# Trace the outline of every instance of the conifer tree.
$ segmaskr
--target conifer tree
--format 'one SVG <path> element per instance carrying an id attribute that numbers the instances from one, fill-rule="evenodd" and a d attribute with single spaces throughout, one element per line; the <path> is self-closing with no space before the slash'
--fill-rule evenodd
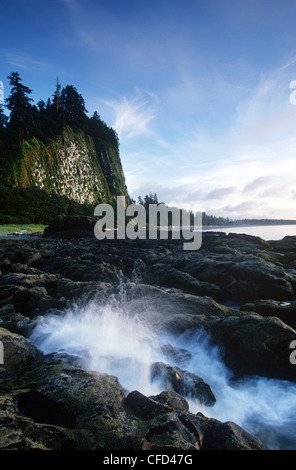
<path id="1" fill-rule="evenodd" d="M 10 96 L 6 100 L 6 107 L 10 110 L 10 114 L 9 127 L 14 131 L 16 131 L 19 141 L 20 146 L 24 143 L 24 139 L 28 134 L 31 126 L 32 116 L 32 111 L 33 109 L 31 103 L 33 101 L 29 96 L 32 92 L 32 90 L 26 86 L 22 84 L 22 80 L 18 72 L 12 72 L 8 77 L 11 88 Z"/>
<path id="2" fill-rule="evenodd" d="M 81 94 L 80 95 L 73 85 L 68 85 L 63 88 L 60 94 L 59 101 L 59 106 L 62 112 L 65 123 L 72 125 L 76 125 L 84 127 L 86 119 L 86 111 L 84 99 Z"/>
<path id="3" fill-rule="evenodd" d="M 6 116 L 4 112 L 4 108 L 2 104 L 0 104 L 0 130 L 6 127 L 8 121 L 8 117 Z"/>

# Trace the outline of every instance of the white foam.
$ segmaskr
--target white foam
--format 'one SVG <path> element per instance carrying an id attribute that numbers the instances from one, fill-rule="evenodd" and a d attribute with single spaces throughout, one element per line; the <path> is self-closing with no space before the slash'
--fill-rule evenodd
<path id="1" fill-rule="evenodd" d="M 161 384 L 150 381 L 150 365 L 156 361 L 168 362 L 168 358 L 163 355 L 160 348 L 163 344 L 171 343 L 173 346 L 190 351 L 192 357 L 183 368 L 198 375 L 209 384 L 217 400 L 214 407 L 202 407 L 197 401 L 189 400 L 190 410 L 195 413 L 200 411 L 207 416 L 218 419 L 223 422 L 232 421 L 262 439 L 265 444 L 275 449 L 280 448 L 296 449 L 296 384 L 288 382 L 257 377 L 253 377 L 235 384 L 230 381 L 231 375 L 221 359 L 219 349 L 210 345 L 209 340 L 201 331 L 190 331 L 178 337 L 164 335 L 153 331 L 149 324 L 148 312 L 131 312 L 129 302 L 122 298 L 106 303 L 91 302 L 83 306 L 74 306 L 66 311 L 64 315 L 46 316 L 35 328 L 30 338 L 44 353 L 63 352 L 83 356 L 86 361 L 86 368 L 100 372 L 105 372 L 118 377 L 120 383 L 127 391 L 138 390 L 147 395 L 157 394 L 162 391 Z"/>

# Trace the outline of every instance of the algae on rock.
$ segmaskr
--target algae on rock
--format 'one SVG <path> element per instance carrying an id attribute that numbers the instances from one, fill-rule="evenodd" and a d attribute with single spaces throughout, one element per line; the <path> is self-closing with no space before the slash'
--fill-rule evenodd
<path id="1" fill-rule="evenodd" d="M 35 186 L 49 193 L 55 193 L 61 196 L 65 196 L 79 203 L 97 204 L 101 202 L 109 203 L 118 195 L 128 196 L 121 162 L 118 149 L 102 140 L 95 143 L 94 139 L 81 130 L 75 131 L 67 126 L 51 143 L 45 144 L 34 137 L 23 145 L 23 160 L 20 171 L 15 176 L 15 185 L 19 187 L 30 187 Z"/>

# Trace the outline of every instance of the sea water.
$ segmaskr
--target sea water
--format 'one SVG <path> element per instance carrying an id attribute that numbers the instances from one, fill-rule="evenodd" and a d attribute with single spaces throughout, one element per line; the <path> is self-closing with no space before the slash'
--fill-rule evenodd
<path id="1" fill-rule="evenodd" d="M 270 240 L 280 240 L 286 236 L 296 236 L 296 224 L 289 224 L 287 225 L 267 225 L 255 226 L 257 225 L 230 227 L 208 227 L 204 226 L 202 231 L 210 231 L 230 233 L 248 234 L 249 235 L 257 236 L 267 241 Z"/>
<path id="2" fill-rule="evenodd" d="M 63 315 L 45 316 L 34 330 L 30 338 L 44 353 L 61 352 L 83 357 L 84 368 L 115 375 L 127 392 L 137 390 L 148 396 L 160 393 L 163 389 L 163 384 L 151 380 L 150 367 L 153 362 L 160 361 L 176 365 L 165 357 L 162 351 L 163 344 L 170 344 L 174 347 L 184 349 L 191 353 L 191 358 L 180 367 L 196 374 L 209 384 L 217 400 L 213 407 L 202 406 L 197 400 L 188 399 L 191 413 L 202 412 L 205 416 L 215 418 L 223 422 L 232 421 L 259 438 L 270 449 L 296 449 L 296 384 L 285 381 L 269 379 L 261 377 L 250 377 L 235 383 L 231 380 L 231 373 L 224 364 L 218 347 L 213 347 L 209 337 L 200 330 L 190 330 L 181 335 L 174 335 L 155 330 L 144 305 L 141 312 L 135 311 L 131 302 L 124 297 L 124 284 L 118 296 L 113 296 L 106 302 L 93 301 L 83 305 L 74 305 L 66 310 Z M 163 314 L 159 305 L 159 315 Z"/>

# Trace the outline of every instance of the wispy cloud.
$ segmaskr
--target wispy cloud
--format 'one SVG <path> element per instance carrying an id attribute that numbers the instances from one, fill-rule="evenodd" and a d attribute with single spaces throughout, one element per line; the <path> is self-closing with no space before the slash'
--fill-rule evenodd
<path id="1" fill-rule="evenodd" d="M 245 193 L 263 189 L 264 188 L 269 187 L 273 185 L 277 182 L 277 178 L 273 176 L 261 176 L 246 185 L 243 189 L 243 193 L 244 191 Z"/>
<path id="2" fill-rule="evenodd" d="M 216 43 L 219 36 L 219 25 L 209 32 L 208 37 L 196 27 L 193 34 L 186 30 L 183 22 L 169 14 L 165 23 L 161 3 L 155 12 L 143 6 L 139 21 L 133 21 L 136 9 L 139 20 L 139 7 L 131 8 L 129 1 L 122 16 L 106 2 L 93 2 L 93 9 L 88 9 L 81 0 L 62 0 L 73 28 L 71 39 L 77 47 L 99 64 L 107 64 L 108 77 L 113 73 L 111 82 L 98 78 L 104 88 L 102 92 L 92 92 L 99 97 L 100 113 L 119 134 L 121 156 L 128 185 L 133 197 L 156 191 L 160 199 L 168 203 L 198 210 L 202 209 L 218 215 L 230 215 L 234 217 L 280 214 L 283 209 L 292 216 L 295 209 L 294 176 L 296 172 L 295 154 L 296 142 L 296 107 L 290 103 L 290 82 L 296 78 L 296 55 L 280 55 L 279 48 L 272 57 L 266 57 L 262 44 L 258 44 L 258 49 L 248 56 L 250 49 L 255 43 L 261 8 L 258 3 L 244 4 L 243 10 L 231 1 L 230 16 L 223 10 L 223 19 L 229 21 L 227 35 L 237 38 L 237 43 L 232 46 L 226 37 L 229 50 L 221 43 Z M 274 14 L 278 7 L 268 7 L 268 18 L 264 21 L 270 33 L 274 27 Z M 210 40 L 211 32 L 215 33 L 212 45 Z M 255 27 L 252 35 L 247 25 Z M 246 33 L 250 40 L 246 48 Z M 265 49 L 271 54 L 272 46 Z M 244 28 L 239 32 L 238 23 Z M 147 94 L 146 87 L 153 92 Z"/>
<path id="3" fill-rule="evenodd" d="M 151 135 L 152 131 L 150 127 L 151 122 L 155 119 L 158 105 L 158 97 L 154 94 L 137 92 L 136 96 L 129 98 L 125 96 L 118 100 L 110 99 L 100 99 L 101 103 L 112 110 L 114 116 L 113 121 L 113 126 L 119 135 L 120 139 L 124 140 L 131 139 L 135 137 Z"/>
<path id="4" fill-rule="evenodd" d="M 233 186 L 232 187 L 220 188 L 214 189 L 209 192 L 204 198 L 205 200 L 216 199 L 220 200 L 230 196 L 237 192 L 237 188 Z"/>
<path id="5" fill-rule="evenodd" d="M 285 64 L 281 67 L 279 68 L 283 70 L 289 67 L 295 63 L 296 61 L 296 56 L 293 57 L 287 60 L 289 61 L 285 62 Z"/>
<path id="6" fill-rule="evenodd" d="M 10 52 L 6 53 L 6 60 L 9 64 L 21 69 L 26 69 L 30 70 L 35 69 L 51 69 L 51 65 L 47 62 L 41 61 L 29 55 L 22 52 Z"/>
<path id="7" fill-rule="evenodd" d="M 151 177 L 146 187 L 142 180 L 141 189 L 148 191 L 157 188 L 160 198 L 170 205 L 177 202 L 179 206 L 235 218 L 250 217 L 295 217 L 295 188 L 296 161 L 295 157 L 296 139 L 296 106 L 289 101 L 289 85 L 295 71 L 296 60 L 290 60 L 290 65 L 281 70 L 280 67 L 261 76 L 252 94 L 237 104 L 237 114 L 233 116 L 232 126 L 227 134 L 217 137 L 210 129 L 204 130 L 189 128 L 187 136 L 183 133 L 184 140 L 172 143 L 163 139 L 157 150 L 161 153 L 161 149 L 172 156 L 171 160 L 178 166 L 172 179 L 168 164 L 161 175 L 162 184 L 156 178 L 152 189 Z"/>

